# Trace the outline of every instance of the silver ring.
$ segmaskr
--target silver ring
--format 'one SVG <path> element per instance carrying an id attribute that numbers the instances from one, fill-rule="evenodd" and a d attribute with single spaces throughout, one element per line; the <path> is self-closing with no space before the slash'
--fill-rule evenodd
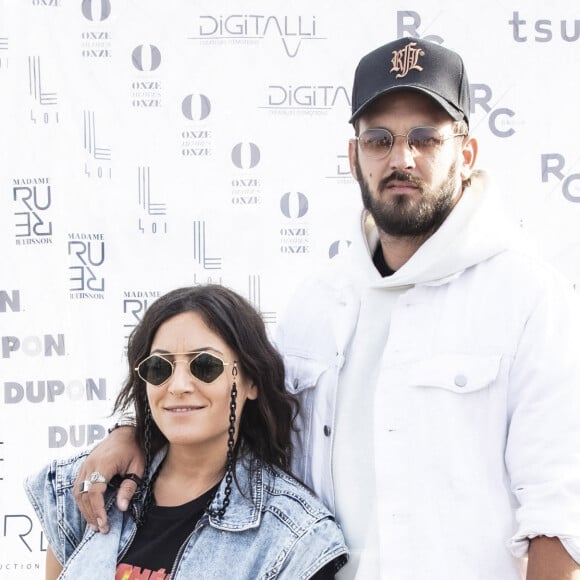
<path id="1" fill-rule="evenodd" d="M 88 480 L 85 480 L 81 483 L 80 488 L 80 494 L 83 494 L 88 492 L 92 484 L 92 482 Z"/>
<path id="2" fill-rule="evenodd" d="M 107 483 L 107 480 L 100 472 L 96 471 L 90 474 L 89 479 L 90 483 Z"/>

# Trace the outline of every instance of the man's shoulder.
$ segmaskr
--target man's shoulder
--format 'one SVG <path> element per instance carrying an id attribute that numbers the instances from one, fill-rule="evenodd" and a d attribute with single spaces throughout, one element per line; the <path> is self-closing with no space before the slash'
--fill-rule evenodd
<path id="1" fill-rule="evenodd" d="M 567 291 L 573 288 L 572 281 L 568 279 L 564 273 L 555 266 L 545 257 L 525 245 L 516 245 L 496 255 L 478 266 L 483 269 L 490 269 L 505 274 L 502 278 L 503 283 L 513 286 L 525 286 L 530 290 L 543 291 L 548 288 L 560 289 Z"/>
<path id="2" fill-rule="evenodd" d="M 298 283 L 291 296 L 288 307 L 314 303 L 318 300 L 326 302 L 334 296 L 338 297 L 356 284 L 357 277 L 356 272 L 356 266 L 348 249 L 342 253 L 335 256 L 326 261 L 316 264 L 309 275 L 305 277 Z"/>

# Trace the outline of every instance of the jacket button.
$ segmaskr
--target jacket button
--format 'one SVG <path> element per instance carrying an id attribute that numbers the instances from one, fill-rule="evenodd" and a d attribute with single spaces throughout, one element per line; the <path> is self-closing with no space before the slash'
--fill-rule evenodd
<path id="1" fill-rule="evenodd" d="M 456 375 L 456 376 L 454 380 L 456 386 L 459 387 L 464 387 L 466 386 L 468 381 L 466 376 L 462 374 Z"/>
<path id="2" fill-rule="evenodd" d="M 331 432 L 331 428 L 327 425 L 324 425 L 323 431 L 325 436 L 330 436 Z"/>

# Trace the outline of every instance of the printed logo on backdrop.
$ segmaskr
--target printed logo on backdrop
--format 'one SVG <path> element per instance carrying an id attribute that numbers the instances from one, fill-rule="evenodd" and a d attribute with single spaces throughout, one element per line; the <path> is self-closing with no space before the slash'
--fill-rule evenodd
<path id="1" fill-rule="evenodd" d="M 0 36 L 0 73 L 8 68 L 8 57 L 9 41 L 8 37 Z"/>
<path id="2" fill-rule="evenodd" d="M 82 0 L 81 9 L 83 16 L 88 20 L 95 22 L 100 22 L 105 20 L 111 15 L 111 4 L 110 0 Z"/>
<path id="3" fill-rule="evenodd" d="M 498 97 L 494 95 L 493 87 L 487 84 L 470 82 L 471 114 L 477 114 L 481 108 L 486 117 L 490 132 L 498 138 L 509 138 L 516 132 L 517 121 L 515 112 L 510 107 L 499 106 L 505 96 L 505 92 Z M 397 37 L 401 38 L 407 36 L 444 44 L 444 37 L 437 35 L 421 35 L 421 25 L 422 21 L 421 14 L 415 11 L 397 11 Z M 479 124 L 476 119 L 472 118 L 470 123 L 473 128 Z"/>
<path id="4" fill-rule="evenodd" d="M 35 178 L 24 177 L 12 179 L 12 197 L 15 207 L 14 215 L 15 235 L 15 245 L 35 245 L 52 244 L 52 224 L 50 213 L 52 202 L 52 191 L 49 177 Z"/>
<path id="5" fill-rule="evenodd" d="M 77 378 L 66 380 L 56 378 L 37 380 L 20 379 L 16 381 L 5 381 L 3 391 L 5 404 L 12 404 L 29 403 L 33 404 L 54 403 L 84 403 L 92 401 L 107 401 L 107 388 L 106 379 L 102 377 L 96 378 L 91 377 L 86 379 Z"/>
<path id="6" fill-rule="evenodd" d="M 123 292 L 122 318 L 123 322 L 123 328 L 125 333 L 124 338 L 127 340 L 131 332 L 139 322 L 151 303 L 157 299 L 162 294 L 158 291 L 134 290 L 127 290 Z"/>
<path id="7" fill-rule="evenodd" d="M 84 174 L 90 179 L 111 179 L 112 175 L 111 163 L 111 148 L 104 145 L 101 133 L 98 129 L 102 127 L 102 124 L 96 122 L 94 111 L 85 110 L 83 114 L 83 144 L 85 155 L 85 159 Z"/>
<path id="8" fill-rule="evenodd" d="M 182 116 L 189 121 L 194 122 L 194 125 L 201 124 L 199 127 L 195 126 L 193 127 L 189 126 L 184 128 L 181 133 L 181 141 L 180 145 L 182 157 L 189 158 L 208 157 L 212 155 L 213 141 L 213 136 L 211 130 L 203 126 L 206 119 L 210 116 L 212 108 L 210 99 L 205 94 L 199 93 L 195 93 L 184 96 L 181 105 Z"/>
<path id="9" fill-rule="evenodd" d="M 580 171 L 573 172 L 578 163 L 578 157 L 573 163 L 572 169 L 566 167 L 567 162 L 565 156 L 559 153 L 547 153 L 541 155 L 541 174 L 543 183 L 552 183 L 556 182 L 555 186 L 559 188 L 561 193 L 566 200 L 573 203 L 580 203 Z"/>
<path id="10" fill-rule="evenodd" d="M 150 170 L 150 166 L 142 166 L 138 168 L 138 204 L 140 209 L 140 213 L 138 221 L 138 229 L 143 234 L 166 234 L 168 231 L 168 223 L 164 216 L 167 214 L 167 204 L 164 202 L 157 201 L 155 195 L 152 191 Z"/>
<path id="11" fill-rule="evenodd" d="M 30 335 L 24 337 L 8 335 L 0 337 L 1 359 L 21 359 L 24 357 L 40 357 L 49 358 L 66 356 L 65 335 L 61 333 L 56 334 Z"/>
<path id="12" fill-rule="evenodd" d="M 580 20 L 576 19 L 572 20 L 565 20 L 553 21 L 547 18 L 537 19 L 532 18 L 530 19 L 520 17 L 520 12 L 514 11 L 511 18 L 508 22 L 512 29 L 513 41 L 520 43 L 534 42 L 537 43 L 548 43 L 556 41 L 562 41 L 568 43 L 580 41 Z"/>
<path id="13" fill-rule="evenodd" d="M 97 30 L 92 29 L 81 32 L 81 54 L 83 58 L 92 59 L 108 59 L 112 57 L 112 33 L 108 30 Z M 92 23 L 99 24 L 109 18 L 111 11 L 111 4 L 109 0 L 83 0 L 81 6 L 81 11 L 84 18 Z"/>
<path id="14" fill-rule="evenodd" d="M 249 275 L 248 280 L 248 300 L 256 309 L 260 314 L 265 324 L 271 324 L 276 323 L 276 312 L 272 311 L 265 311 L 262 306 L 261 277 L 260 275 Z"/>
<path id="15" fill-rule="evenodd" d="M 49 7 L 59 7 L 60 5 L 60 0 L 32 0 L 32 6 Z"/>
<path id="16" fill-rule="evenodd" d="M 198 277 L 198 273 L 194 273 L 192 283 L 195 286 L 209 284 L 218 284 L 223 285 L 223 280 L 221 276 L 216 276 L 215 274 L 211 274 L 204 276 Z"/>
<path id="17" fill-rule="evenodd" d="M 303 15 L 257 15 L 225 14 L 227 15 L 199 15 L 193 34 L 187 38 L 203 45 L 223 45 L 227 44 L 238 47 L 242 45 L 253 45 L 272 39 L 279 41 L 284 53 L 290 58 L 295 58 L 309 41 L 327 40 L 318 35 L 316 17 Z"/>
<path id="18" fill-rule="evenodd" d="M 348 250 L 351 245 L 351 240 L 337 240 L 332 242 L 329 248 L 328 255 L 330 259 L 334 258 L 334 257 L 343 253 Z"/>
<path id="19" fill-rule="evenodd" d="M 355 181 L 350 171 L 349 158 L 347 154 L 337 154 L 334 162 L 334 166 L 325 177 L 325 179 L 332 180 L 333 184 L 344 185 L 352 185 Z"/>
<path id="20" fill-rule="evenodd" d="M 98 233 L 79 233 L 68 233 L 67 253 L 69 257 L 69 299 L 103 300 L 105 291 L 104 265 L 105 261 L 105 243 L 104 234 Z"/>
<path id="21" fill-rule="evenodd" d="M 193 93 L 185 96 L 181 102 L 181 112 L 187 121 L 194 121 L 194 127 L 188 126 L 181 131 L 181 156 L 193 159 L 200 157 L 208 157 L 212 155 L 213 141 L 212 131 L 204 127 L 205 123 L 202 123 L 211 115 L 211 102 L 207 96 L 201 93 Z M 201 123 L 200 127 L 195 126 L 199 123 Z"/>
<path id="22" fill-rule="evenodd" d="M 30 122 L 35 125 L 59 124 L 58 95 L 53 89 L 53 85 L 46 79 L 47 75 L 47 68 L 41 60 L 40 56 L 28 56 L 28 63 L 29 96 L 31 104 L 30 111 Z"/>
<path id="23" fill-rule="evenodd" d="M 138 71 L 143 74 L 133 80 L 131 86 L 131 103 L 134 108 L 147 109 L 162 107 L 162 96 L 163 94 L 161 81 L 153 73 L 161 66 L 161 54 L 159 50 L 155 45 L 147 44 L 143 44 L 136 47 L 133 51 L 131 56 L 133 67 Z"/>
<path id="24" fill-rule="evenodd" d="M 344 110 L 346 115 L 351 105 L 350 93 L 344 86 L 328 84 L 323 85 L 301 84 L 296 86 L 292 85 L 268 85 L 265 105 L 257 107 L 268 110 L 271 114 L 282 115 L 311 115 L 316 116 L 325 115 L 334 108 L 340 107 Z"/>
<path id="25" fill-rule="evenodd" d="M 281 213 L 288 219 L 280 226 L 280 249 L 281 253 L 290 254 L 305 254 L 310 252 L 310 226 L 304 218 L 308 211 L 309 205 L 307 196 L 301 192 L 288 192 L 283 194 L 280 200 L 280 207 Z"/>
<path id="26" fill-rule="evenodd" d="M 27 573 L 26 577 L 32 577 L 27 575 L 33 571 L 39 572 L 37 578 L 42 574 L 39 570 L 44 570 L 46 553 L 48 543 L 37 518 L 31 518 L 28 514 L 4 512 L 2 516 L 2 531 L 0 554 L 11 556 L 0 559 L 0 577 L 5 578 L 12 577 L 16 579 L 21 578 L 23 573 Z"/>
<path id="27" fill-rule="evenodd" d="M 203 220 L 193 222 L 193 252 L 194 260 L 200 265 L 203 270 L 221 270 L 222 266 L 222 257 L 213 255 L 212 254 L 209 248 L 210 244 L 210 237 L 206 227 L 206 221 Z"/>
<path id="28" fill-rule="evenodd" d="M 6 313 L 9 311 L 14 313 L 23 311 L 21 301 L 20 290 L 18 289 L 6 290 L 0 289 L 0 313 Z"/>
<path id="29" fill-rule="evenodd" d="M 75 448 L 84 448 L 92 445 L 105 438 L 107 434 L 106 428 L 101 424 L 95 424 L 57 425 L 48 425 L 47 442 L 48 448 L 62 448 L 68 446 Z"/>
<path id="30" fill-rule="evenodd" d="M 231 193 L 231 201 L 233 205 L 240 206 L 253 206 L 261 204 L 263 192 L 261 178 L 254 170 L 260 162 L 261 154 L 259 147 L 255 143 L 249 142 L 240 142 L 233 147 L 231 153 L 231 159 L 233 166 L 240 171 L 232 176 L 231 181 L 232 188 Z"/>

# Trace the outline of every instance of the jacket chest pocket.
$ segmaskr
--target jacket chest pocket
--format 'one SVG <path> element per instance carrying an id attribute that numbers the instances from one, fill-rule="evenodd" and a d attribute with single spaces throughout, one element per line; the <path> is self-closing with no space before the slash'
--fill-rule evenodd
<path id="1" fill-rule="evenodd" d="M 463 493 L 477 488 L 478 478 L 487 477 L 486 469 L 498 474 L 497 480 L 501 481 L 504 465 L 504 456 L 507 421 L 506 403 L 507 395 L 507 367 L 502 363 L 502 354 L 470 354 L 447 352 L 423 358 L 388 370 L 382 389 L 377 389 L 375 400 L 375 444 L 378 451 L 388 464 L 398 466 L 396 474 L 399 481 L 421 480 L 421 470 L 432 472 L 440 487 L 454 493 Z"/>
<path id="2" fill-rule="evenodd" d="M 297 355 L 284 355 L 284 361 L 286 374 L 285 379 L 286 388 L 290 393 L 299 394 L 306 390 L 314 387 L 318 382 L 321 375 L 330 367 L 329 363 L 321 360 Z"/>
<path id="3" fill-rule="evenodd" d="M 501 354 L 478 355 L 455 353 L 440 353 L 406 365 L 403 374 L 406 386 L 421 389 L 438 389 L 442 391 L 463 395 L 478 392 L 489 387 L 497 381 L 500 374 Z"/>

